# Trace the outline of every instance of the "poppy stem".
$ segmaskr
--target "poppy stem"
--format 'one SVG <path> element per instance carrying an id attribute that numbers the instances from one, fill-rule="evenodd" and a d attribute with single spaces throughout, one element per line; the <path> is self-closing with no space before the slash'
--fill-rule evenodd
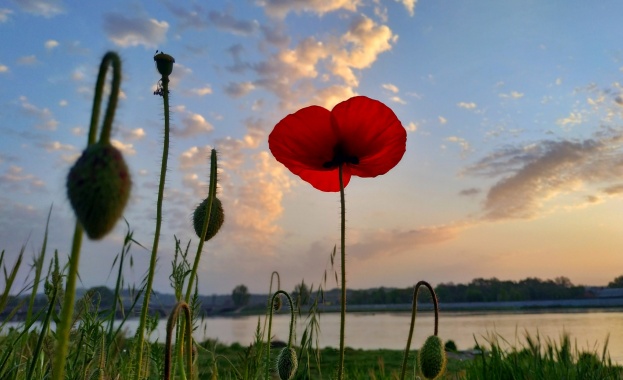
<path id="1" fill-rule="evenodd" d="M 345 200 L 343 178 L 343 164 L 340 164 L 338 172 L 339 174 L 340 194 L 341 216 L 341 296 L 341 307 L 340 330 L 340 352 L 337 379 L 339 380 L 343 379 L 345 347 L 345 323 L 346 301 L 346 285 L 345 254 Z"/>
<path id="2" fill-rule="evenodd" d="M 421 286 L 425 286 L 429 291 L 433 300 L 435 321 L 434 319 L 434 335 L 437 336 L 438 334 L 438 327 L 439 311 L 438 300 L 435 292 L 432 286 L 426 281 L 419 281 L 415 286 L 413 295 L 412 306 L 412 313 L 407 343 L 404 355 L 400 378 L 402 380 L 405 378 L 408 356 L 410 349 L 412 338 L 414 332 L 414 328 L 417 311 L 417 301 L 419 290 Z"/>

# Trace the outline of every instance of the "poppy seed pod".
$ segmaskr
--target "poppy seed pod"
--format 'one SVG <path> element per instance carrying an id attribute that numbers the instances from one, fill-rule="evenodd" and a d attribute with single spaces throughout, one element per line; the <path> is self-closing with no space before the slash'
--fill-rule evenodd
<path id="1" fill-rule="evenodd" d="M 419 360 L 421 371 L 425 378 L 430 379 L 436 379 L 444 372 L 447 360 L 445 352 L 441 339 L 437 336 L 434 335 L 427 338 L 419 353 Z"/>
<path id="2" fill-rule="evenodd" d="M 278 356 L 277 361 L 277 370 L 280 380 L 289 380 L 293 378 L 296 371 L 298 367 L 298 362 L 295 350 L 290 347 L 284 347 Z"/>
<path id="3" fill-rule="evenodd" d="M 214 198 L 210 212 L 210 217 L 204 241 L 208 241 L 217 234 L 224 222 L 224 213 L 221 201 L 216 196 Z M 198 205 L 193 214 L 193 225 L 197 236 L 201 238 L 202 231 L 207 209 L 211 198 L 209 196 Z"/>
<path id="4" fill-rule="evenodd" d="M 170 55 L 160 52 L 154 56 L 154 60 L 156 63 L 157 68 L 160 74 L 164 77 L 168 77 L 172 72 L 175 59 Z"/>
<path id="5" fill-rule="evenodd" d="M 108 143 L 99 142 L 88 146 L 70 170 L 66 183 L 68 198 L 78 220 L 84 229 L 88 237 L 95 240 L 100 239 L 110 232 L 122 214 L 128 199 L 131 187 L 131 180 L 128 168 L 120 151 Z"/>

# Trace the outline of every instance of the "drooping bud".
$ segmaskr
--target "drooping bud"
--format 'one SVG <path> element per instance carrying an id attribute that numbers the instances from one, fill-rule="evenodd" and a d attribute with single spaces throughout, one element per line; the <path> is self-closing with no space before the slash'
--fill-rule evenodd
<path id="1" fill-rule="evenodd" d="M 277 370 L 280 380 L 289 380 L 293 378 L 295 374 L 298 367 L 298 362 L 295 350 L 292 348 L 284 347 L 278 356 L 277 361 Z"/>
<path id="2" fill-rule="evenodd" d="M 447 360 L 443 344 L 441 340 L 438 336 L 432 335 L 427 338 L 419 353 L 419 361 L 422 374 L 426 379 L 436 379 L 444 372 Z"/>
<path id="3" fill-rule="evenodd" d="M 170 55 L 160 52 L 154 56 L 154 60 L 156 63 L 157 68 L 160 74 L 165 77 L 168 77 L 172 72 L 175 59 Z"/>
<path id="4" fill-rule="evenodd" d="M 283 302 L 280 295 L 276 296 L 278 297 L 275 297 L 273 305 L 273 310 L 276 312 L 280 311 L 282 307 Z"/>
<path id="5" fill-rule="evenodd" d="M 214 198 L 210 212 L 208 225 L 205 237 L 205 241 L 209 240 L 217 234 L 224 222 L 224 213 L 221 201 L 216 196 Z M 193 214 L 193 225 L 197 236 L 201 238 L 201 234 L 206 216 L 206 212 L 211 199 L 209 196 L 198 205 Z"/>
<path id="6" fill-rule="evenodd" d="M 122 214 L 130 194 L 131 180 L 128 168 L 120 151 L 108 143 L 99 142 L 88 146 L 70 170 L 66 183 L 68 198 L 78 220 L 84 229 L 88 237 L 95 240 L 100 239 L 110 232 Z"/>

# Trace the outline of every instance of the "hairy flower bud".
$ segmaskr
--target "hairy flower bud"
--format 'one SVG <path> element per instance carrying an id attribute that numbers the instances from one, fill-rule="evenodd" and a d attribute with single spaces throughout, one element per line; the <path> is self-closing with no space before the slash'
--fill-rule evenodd
<path id="1" fill-rule="evenodd" d="M 293 378 L 295 374 L 298 367 L 298 362 L 295 350 L 292 348 L 284 347 L 278 356 L 277 361 L 277 370 L 280 380 L 289 380 Z"/>
<path id="2" fill-rule="evenodd" d="M 66 185 L 69 200 L 78 220 L 84 229 L 88 237 L 95 240 L 100 239 L 110 232 L 122 214 L 130 194 L 131 180 L 128 168 L 120 151 L 108 143 L 99 142 L 91 145 L 86 149 L 70 170 Z"/>
<path id="3" fill-rule="evenodd" d="M 428 379 L 435 379 L 444 372 L 446 364 L 446 356 L 442 341 L 439 337 L 434 335 L 427 338 L 419 353 L 419 361 L 422 374 Z"/>
<path id="4" fill-rule="evenodd" d="M 209 240 L 217 234 L 224 222 L 224 213 L 221 201 L 216 196 L 214 198 L 210 212 L 210 217 L 205 237 L 205 241 Z M 210 200 L 209 196 L 198 205 L 193 214 L 193 223 L 194 229 L 198 237 L 201 237 L 203 226 L 206 217 L 206 213 Z"/>

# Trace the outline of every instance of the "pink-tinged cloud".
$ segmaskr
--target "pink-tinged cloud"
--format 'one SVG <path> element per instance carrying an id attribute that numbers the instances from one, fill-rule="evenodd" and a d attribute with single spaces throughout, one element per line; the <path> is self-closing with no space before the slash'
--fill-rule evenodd
<path id="1" fill-rule="evenodd" d="M 620 185 L 620 179 L 623 175 L 623 133 L 619 131 L 606 130 L 595 133 L 592 139 L 576 141 L 563 140 L 559 141 L 544 141 L 523 146 L 510 146 L 497 150 L 465 170 L 462 174 L 499 178 L 489 189 L 483 203 L 483 218 L 489 220 L 516 219 L 526 219 L 535 218 L 548 211 L 547 202 L 560 196 L 581 189 L 597 186 L 609 186 Z M 616 192 L 619 187 L 609 187 L 606 192 Z"/>

